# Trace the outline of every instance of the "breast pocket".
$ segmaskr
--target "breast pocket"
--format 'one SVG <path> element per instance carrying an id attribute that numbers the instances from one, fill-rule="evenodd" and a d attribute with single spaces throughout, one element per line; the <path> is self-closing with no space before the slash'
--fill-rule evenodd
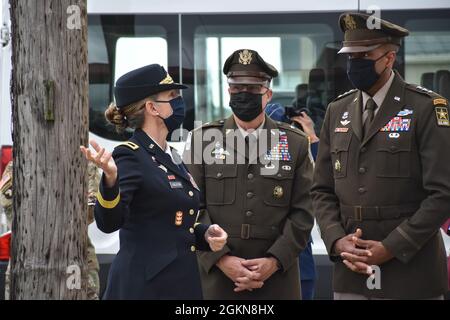
<path id="1" fill-rule="evenodd" d="M 205 177 L 206 187 L 205 185 L 206 200 L 208 205 L 232 205 L 235 201 L 236 195 L 236 191 L 237 165 L 206 165 L 205 170 Z"/>
<path id="2" fill-rule="evenodd" d="M 388 132 L 380 132 L 379 134 L 378 145 L 376 155 L 377 177 L 409 178 L 411 174 L 410 156 L 411 152 L 411 137 L 409 133 L 397 133 L 398 137 L 396 138 L 391 138 L 395 136 Z"/>
<path id="3" fill-rule="evenodd" d="M 274 175 L 268 175 L 262 176 L 263 181 L 260 186 L 263 196 L 263 200 L 266 205 L 270 206 L 281 207 L 285 207 L 290 205 L 291 192 L 292 186 L 293 176 L 293 172 L 283 172 Z"/>
<path id="4" fill-rule="evenodd" d="M 343 178 L 346 177 L 348 158 L 349 148 L 352 137 L 352 132 L 346 133 L 337 133 L 333 138 L 331 148 L 331 154 L 333 169 L 333 175 L 335 179 Z"/>

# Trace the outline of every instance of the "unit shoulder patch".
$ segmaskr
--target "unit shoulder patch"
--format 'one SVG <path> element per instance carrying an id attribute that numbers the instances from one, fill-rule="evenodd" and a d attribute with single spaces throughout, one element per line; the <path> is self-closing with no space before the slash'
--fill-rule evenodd
<path id="1" fill-rule="evenodd" d="M 436 115 L 437 125 L 441 127 L 450 127 L 450 122 L 448 108 L 445 106 L 441 105 L 435 107 L 435 111 Z"/>
<path id="2" fill-rule="evenodd" d="M 117 147 L 121 146 L 125 146 L 133 150 L 137 150 L 139 148 L 139 144 L 138 146 L 137 144 L 130 141 L 126 141 L 126 142 L 121 143 L 117 145 Z"/>

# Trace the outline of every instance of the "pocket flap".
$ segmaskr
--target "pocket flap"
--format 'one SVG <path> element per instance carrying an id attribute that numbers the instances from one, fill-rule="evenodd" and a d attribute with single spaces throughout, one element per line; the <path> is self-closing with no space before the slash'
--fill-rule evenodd
<path id="1" fill-rule="evenodd" d="M 206 165 L 205 168 L 205 177 L 210 178 L 221 179 L 225 178 L 236 177 L 237 175 L 237 165 L 229 165 L 225 164 L 223 165 Z"/>
<path id="2" fill-rule="evenodd" d="M 347 132 L 349 133 L 340 133 L 333 136 L 332 144 L 330 149 L 332 153 L 338 153 L 344 151 L 348 151 L 352 137 L 352 132 Z"/>

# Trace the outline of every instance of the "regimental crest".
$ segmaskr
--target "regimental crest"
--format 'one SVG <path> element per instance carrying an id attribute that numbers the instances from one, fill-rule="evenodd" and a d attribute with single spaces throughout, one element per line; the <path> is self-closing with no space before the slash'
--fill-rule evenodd
<path id="1" fill-rule="evenodd" d="M 239 63 L 245 65 L 249 65 L 251 62 L 253 58 L 252 55 L 252 53 L 246 49 L 245 49 L 239 53 Z"/>
<path id="2" fill-rule="evenodd" d="M 353 17 L 348 14 L 344 16 L 344 22 L 347 30 L 353 30 L 357 28 L 357 26 L 356 22 Z"/>

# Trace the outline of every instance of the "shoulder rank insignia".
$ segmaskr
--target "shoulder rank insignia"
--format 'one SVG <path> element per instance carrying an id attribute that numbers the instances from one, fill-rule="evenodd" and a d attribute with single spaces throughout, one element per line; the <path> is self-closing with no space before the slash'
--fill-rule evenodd
<path id="1" fill-rule="evenodd" d="M 138 145 L 130 141 L 126 141 L 126 142 L 121 143 L 117 146 L 125 146 L 133 150 L 137 150 L 139 147 Z"/>
<path id="2" fill-rule="evenodd" d="M 437 125 L 440 126 L 450 127 L 449 115 L 447 107 L 436 107 L 435 109 L 437 120 Z"/>
<path id="3" fill-rule="evenodd" d="M 341 94 L 334 99 L 333 101 L 339 100 L 340 99 L 357 91 L 358 91 L 357 89 L 353 89 L 351 90 L 350 90 L 342 94 Z"/>

